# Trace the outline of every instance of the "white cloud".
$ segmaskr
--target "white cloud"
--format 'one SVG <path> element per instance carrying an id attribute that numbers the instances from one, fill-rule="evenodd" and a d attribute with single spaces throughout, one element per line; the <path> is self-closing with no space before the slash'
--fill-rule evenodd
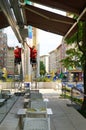
<path id="1" fill-rule="evenodd" d="M 17 46 L 15 45 L 21 46 L 21 45 L 18 41 L 12 29 L 10 28 L 12 27 L 8 27 L 4 29 L 4 33 L 8 34 L 7 35 L 7 42 L 8 46 L 13 47 Z"/>
<path id="2" fill-rule="evenodd" d="M 38 42 L 40 45 L 40 55 L 44 55 L 49 53 L 51 51 L 55 49 L 60 45 L 62 40 L 62 36 L 51 33 L 41 30 L 39 30 L 38 33 Z"/>

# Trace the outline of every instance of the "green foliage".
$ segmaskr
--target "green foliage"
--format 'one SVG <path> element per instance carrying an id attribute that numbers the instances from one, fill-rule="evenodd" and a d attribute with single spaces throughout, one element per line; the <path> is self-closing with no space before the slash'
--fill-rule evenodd
<path id="1" fill-rule="evenodd" d="M 82 105 L 82 101 L 83 103 L 82 99 L 74 98 L 76 97 L 71 97 L 70 93 L 69 95 L 67 93 L 65 94 L 66 93 L 59 95 L 63 97 L 64 97 L 71 100 L 71 101 L 76 103 Z M 69 91 L 70 92 L 70 90 L 67 89 L 66 91 L 68 92 Z"/>
<path id="2" fill-rule="evenodd" d="M 66 51 L 67 56 L 66 57 L 66 58 L 61 60 L 62 63 L 64 67 L 66 67 L 68 69 L 70 67 L 74 68 L 79 67 L 81 67 L 81 61 L 82 53 L 77 49 L 79 48 L 72 48 Z"/>
<path id="3" fill-rule="evenodd" d="M 65 39 L 67 44 L 71 44 L 76 43 L 82 41 L 83 35 L 83 30 L 84 26 L 83 28 L 84 24 L 83 22 L 79 22 L 77 26 L 78 30 L 76 33 L 69 38 L 67 38 Z"/>
<path id="4" fill-rule="evenodd" d="M 71 88 L 64 86 L 62 87 L 62 91 L 64 91 L 71 92 Z"/>
<path id="5" fill-rule="evenodd" d="M 74 48 L 72 48 L 66 51 L 66 56 L 67 54 L 66 58 L 61 60 L 62 63 L 64 67 L 66 67 L 68 69 L 70 67 L 74 68 L 79 67 L 83 68 L 84 64 L 85 58 L 83 54 L 83 49 L 84 51 L 86 47 L 84 47 L 84 45 L 82 41 L 83 41 L 83 34 L 84 22 L 79 22 L 77 26 L 78 27 L 78 31 L 71 37 L 67 39 L 64 40 L 66 40 L 66 44 L 70 45 L 74 44 L 75 45 Z M 77 16 L 73 16 L 75 17 L 76 20 L 77 18 Z"/>
<path id="6" fill-rule="evenodd" d="M 75 44 L 75 48 L 68 50 L 67 49 L 66 55 L 67 53 L 67 57 L 60 62 L 62 62 L 64 66 L 68 68 L 68 66 L 75 67 L 80 67 L 80 65 L 83 70 L 84 70 L 86 62 L 86 43 L 85 45 L 86 39 L 86 35 L 85 37 L 86 33 L 86 28 L 85 30 L 86 26 L 86 23 L 84 22 L 80 22 L 82 21 L 79 22 L 77 28 L 78 26 L 78 30 L 71 38 L 67 39 L 66 38 L 66 43 L 72 45 L 70 44 Z M 75 56 L 75 60 L 74 58 Z"/>
<path id="7" fill-rule="evenodd" d="M 71 44 L 70 45 L 74 43 L 75 42 L 77 42 L 76 36 L 77 38 L 77 33 L 76 33 L 72 36 L 70 37 L 72 38 L 66 39 L 65 39 L 67 44 Z"/>
<path id="8" fill-rule="evenodd" d="M 8 78 L 7 77 L 6 82 L 13 82 L 14 80 L 10 78 Z"/>
<path id="9" fill-rule="evenodd" d="M 46 72 L 45 67 L 45 66 L 41 60 L 40 63 L 40 75 L 45 75 Z"/>
<path id="10" fill-rule="evenodd" d="M 45 77 L 41 77 L 37 79 L 37 82 L 51 82 L 52 80 L 52 78 Z"/>

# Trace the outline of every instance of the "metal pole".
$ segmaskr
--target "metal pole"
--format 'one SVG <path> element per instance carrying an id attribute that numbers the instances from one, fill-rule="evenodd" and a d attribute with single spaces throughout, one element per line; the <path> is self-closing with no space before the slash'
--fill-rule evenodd
<path id="1" fill-rule="evenodd" d="M 77 20 L 69 30 L 64 37 L 64 40 L 74 28 L 80 20 L 85 13 L 86 11 L 86 7 L 79 16 Z"/>

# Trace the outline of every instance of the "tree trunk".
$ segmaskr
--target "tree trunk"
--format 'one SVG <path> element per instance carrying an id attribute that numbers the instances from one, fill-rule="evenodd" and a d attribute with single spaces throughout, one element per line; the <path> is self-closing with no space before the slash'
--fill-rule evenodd
<path id="1" fill-rule="evenodd" d="M 84 82 L 83 80 L 84 84 L 84 98 L 81 109 L 82 111 L 86 112 L 86 21 L 85 21 L 84 25 L 83 28 L 84 26 L 83 31 L 83 45 L 84 51 L 83 55 L 84 57 L 83 66 L 83 70 Z"/>
<path id="2" fill-rule="evenodd" d="M 84 81 L 83 80 L 84 83 L 84 98 L 81 109 L 82 111 L 86 111 L 86 63 L 85 61 L 84 71 L 83 69 L 84 73 L 83 71 Z"/>

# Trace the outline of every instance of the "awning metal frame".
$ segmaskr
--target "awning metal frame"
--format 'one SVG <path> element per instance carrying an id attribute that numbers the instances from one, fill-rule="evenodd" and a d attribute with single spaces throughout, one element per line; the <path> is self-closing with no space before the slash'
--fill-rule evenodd
<path id="1" fill-rule="evenodd" d="M 4 13 L 9 23 L 9 24 L 12 28 L 15 34 L 19 41 L 20 42 L 21 42 L 22 44 L 23 40 L 19 31 L 19 28 L 16 23 L 15 19 L 11 10 L 9 2 L 7 0 L 3 1 L 5 0 L 0 0 L 0 5 L 1 9 Z"/>
<path id="2" fill-rule="evenodd" d="M 64 38 L 65 40 L 69 34 L 72 30 L 78 23 L 86 12 L 86 7 L 79 16 L 77 20 L 69 30 L 65 35 Z"/>
<path id="3" fill-rule="evenodd" d="M 72 23 L 73 22 L 69 20 L 65 20 L 66 18 L 66 16 L 63 18 L 54 14 L 51 13 L 53 12 L 50 12 L 46 14 L 44 13 L 42 8 L 41 7 L 41 12 L 39 11 L 38 13 L 37 8 L 31 8 L 31 7 L 29 4 L 28 7 L 24 1 L 25 0 L 0 0 L 0 7 L 1 9 L 0 14 L 2 11 L 2 14 L 0 18 L 3 17 L 4 20 L 6 20 L 5 23 L 4 21 L 0 27 L 4 27 L 11 26 L 18 40 L 22 43 L 24 38 L 23 36 L 23 31 L 20 31 L 25 29 L 24 27 L 29 25 L 33 26 L 37 28 L 37 27 L 46 31 L 50 31 L 50 32 L 58 34 L 64 36 L 64 39 L 71 36 L 72 35 L 77 31 L 77 25 L 80 20 L 82 20 L 86 21 L 86 0 L 78 0 L 78 4 L 73 0 L 63 1 L 65 0 L 55 0 L 57 1 L 51 0 L 46 0 L 48 1 L 40 0 L 30 0 L 33 4 L 36 3 L 49 7 L 56 9 L 61 9 L 59 10 L 70 12 L 78 15 L 78 19 Z M 36 22 L 36 16 L 35 18 L 35 19 L 30 15 L 37 16 L 38 19 L 41 19 L 44 24 L 42 25 L 36 25 L 40 23 L 37 20 Z M 62 24 L 63 30 L 56 26 L 61 26 Z M 31 14 L 27 15 L 26 12 L 26 9 L 28 10 L 27 12 L 31 13 Z M 48 29 L 48 25 L 47 20 L 49 23 L 49 27 Z M 35 21 L 31 21 L 32 18 Z M 30 16 L 29 20 L 28 17 L 28 16 Z M 24 32 L 27 32 L 26 29 Z M 33 7 L 35 6 L 33 5 L 32 5 Z M 3 14 L 4 12 L 4 16 Z M 73 18 L 72 20 L 74 20 Z M 9 22 L 9 26 L 8 24 Z M 53 25 L 54 24 L 56 25 Z"/>

